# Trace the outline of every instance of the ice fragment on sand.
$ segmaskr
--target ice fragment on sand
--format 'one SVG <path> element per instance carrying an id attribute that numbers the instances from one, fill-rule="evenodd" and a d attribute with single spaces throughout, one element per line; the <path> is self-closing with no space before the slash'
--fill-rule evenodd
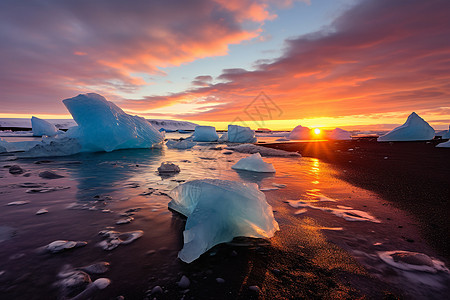
<path id="1" fill-rule="evenodd" d="M 179 150 L 185 149 L 189 149 L 195 146 L 197 143 L 187 140 L 177 141 L 173 140 L 169 140 L 166 142 L 166 146 L 171 149 L 181 149 Z"/>
<path id="2" fill-rule="evenodd" d="M 243 170 L 257 172 L 263 172 L 272 173 L 276 172 L 276 171 L 272 164 L 264 162 L 264 161 L 261 156 L 260 153 L 255 153 L 248 157 L 243 158 L 239 160 L 236 164 L 231 167 L 234 169 L 239 170 Z"/>
<path id="3" fill-rule="evenodd" d="M 237 125 L 228 125 L 227 141 L 233 143 L 255 143 L 257 140 L 255 136 L 255 132 L 248 127 L 245 127 Z"/>
<path id="4" fill-rule="evenodd" d="M 96 263 L 78 268 L 78 269 L 88 273 L 91 274 L 102 274 L 108 271 L 109 269 L 110 263 L 108 262 L 99 262 L 97 263 Z"/>
<path id="5" fill-rule="evenodd" d="M 172 163 L 168 162 L 163 162 L 159 168 L 158 166 L 158 173 L 163 174 L 173 173 L 177 173 L 181 171 L 180 170 L 179 166 L 176 165 Z"/>
<path id="6" fill-rule="evenodd" d="M 41 209 L 37 211 L 36 214 L 36 215 L 40 215 L 48 213 L 48 210 L 46 209 Z"/>
<path id="7" fill-rule="evenodd" d="M 440 271 L 446 272 L 450 272 L 443 262 L 432 258 L 422 253 L 413 252 L 405 251 L 384 251 L 382 252 L 378 252 L 378 256 L 386 263 L 394 267 L 407 271 L 420 271 L 432 273 L 436 273 Z"/>
<path id="8" fill-rule="evenodd" d="M 218 140 L 218 135 L 215 129 L 215 127 L 211 126 L 196 126 L 195 129 L 193 136 L 193 140 L 195 141 L 202 142 L 213 142 Z"/>
<path id="9" fill-rule="evenodd" d="M 339 128 L 335 128 L 335 129 L 328 133 L 326 136 L 328 139 L 337 140 L 351 140 L 351 133 L 345 130 Z"/>
<path id="10" fill-rule="evenodd" d="M 62 178 L 65 176 L 61 175 L 60 175 L 52 171 L 44 171 L 39 173 L 39 177 L 47 179 L 55 179 Z"/>
<path id="11" fill-rule="evenodd" d="M 81 247 L 85 246 L 88 243 L 84 241 L 72 241 L 62 240 L 58 240 L 51 243 L 44 247 L 44 249 L 50 252 L 55 253 L 63 251 L 69 249 Z"/>
<path id="12" fill-rule="evenodd" d="M 186 216 L 187 220 L 184 234 L 184 246 L 177 256 L 182 260 L 190 263 L 215 245 L 231 241 L 234 237 L 243 236 L 259 238 L 271 238 L 279 228 L 273 216 L 272 208 L 266 201 L 265 195 L 259 190 L 256 184 L 214 179 L 207 179 L 203 180 L 196 180 L 182 184 L 170 192 L 172 200 L 169 204 L 170 208 Z"/>
<path id="13" fill-rule="evenodd" d="M 105 250 L 112 250 L 119 246 L 121 244 L 129 244 L 139 238 L 143 235 L 143 231 L 140 230 L 122 233 L 116 231 L 104 230 L 99 232 L 99 235 L 106 239 L 98 244 L 98 245 Z"/>
<path id="14" fill-rule="evenodd" d="M 54 187 L 50 187 L 34 188 L 26 190 L 26 193 L 45 193 L 62 190 L 71 188 L 67 186 L 56 186 Z"/>
<path id="15" fill-rule="evenodd" d="M 380 141 L 414 141 L 429 140 L 433 139 L 435 132 L 433 128 L 424 120 L 414 112 L 408 116 L 407 121 L 402 125 L 392 130 L 385 135 L 381 136 L 376 140 Z"/>
<path id="16" fill-rule="evenodd" d="M 48 136 L 52 136 L 56 134 L 57 134 L 58 130 L 54 125 L 45 120 L 32 116 L 31 120 L 33 136 L 44 136 L 44 135 Z"/>
<path id="17" fill-rule="evenodd" d="M 15 202 L 10 202 L 6 205 L 9 206 L 13 206 L 22 205 L 30 203 L 30 201 L 13 201 Z"/>
<path id="18" fill-rule="evenodd" d="M 241 153 L 250 153 L 248 154 L 260 153 L 262 157 L 263 156 L 288 157 L 291 156 L 300 157 L 302 156 L 298 153 L 294 152 L 290 152 L 282 150 L 270 148 L 252 144 L 240 144 L 242 145 L 232 146 L 226 147 L 226 149 Z"/>
<path id="19" fill-rule="evenodd" d="M 66 134 L 69 137 L 77 138 L 82 146 L 82 151 L 111 151 L 120 149 L 137 148 L 149 148 L 163 142 L 163 135 L 148 122 L 144 118 L 127 114 L 121 109 L 113 103 L 106 100 L 102 95 L 92 93 L 82 94 L 62 101 L 72 115 L 78 126 L 70 128 Z"/>

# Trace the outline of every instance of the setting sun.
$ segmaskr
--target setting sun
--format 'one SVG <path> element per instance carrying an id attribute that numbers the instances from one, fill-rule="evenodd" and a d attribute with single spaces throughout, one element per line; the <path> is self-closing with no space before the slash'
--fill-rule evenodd
<path id="1" fill-rule="evenodd" d="M 321 132 L 321 130 L 317 128 L 314 129 L 314 134 L 319 135 Z"/>

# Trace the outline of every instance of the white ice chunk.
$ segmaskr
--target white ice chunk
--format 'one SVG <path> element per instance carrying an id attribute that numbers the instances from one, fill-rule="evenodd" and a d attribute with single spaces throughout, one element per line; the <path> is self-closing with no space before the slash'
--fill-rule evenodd
<path id="1" fill-rule="evenodd" d="M 448 269 L 442 261 L 432 258 L 425 254 L 421 253 L 405 251 L 384 251 L 382 252 L 378 252 L 378 256 L 386 263 L 396 268 L 407 271 L 419 271 L 432 273 L 436 273 L 440 271 L 449 273 Z"/>
<path id="2" fill-rule="evenodd" d="M 7 151 L 2 151 L 5 152 L 26 151 L 32 148 L 36 145 L 40 143 L 40 141 L 26 141 L 12 142 L 8 142 L 2 139 L 0 139 L 0 147 L 2 147 Z"/>
<path id="3" fill-rule="evenodd" d="M 218 140 L 218 135 L 215 129 L 215 127 L 211 126 L 196 126 L 195 129 L 193 136 L 193 140 L 195 141 L 202 142 L 213 142 Z"/>
<path id="4" fill-rule="evenodd" d="M 430 140 L 434 138 L 435 132 L 433 128 L 424 120 L 414 112 L 408 116 L 407 121 L 402 125 L 392 130 L 384 135 L 379 137 L 377 141 L 415 141 Z"/>
<path id="5" fill-rule="evenodd" d="M 32 127 L 32 131 L 34 136 L 41 136 L 45 135 L 50 136 L 57 134 L 58 130 L 54 125 L 47 121 L 36 117 L 32 116 L 31 121 Z"/>
<path id="6" fill-rule="evenodd" d="M 289 157 L 290 156 L 301 157 L 300 153 L 294 152 L 290 152 L 282 150 L 270 148 L 252 144 L 240 144 L 242 145 L 232 146 L 226 147 L 226 149 L 235 151 L 241 153 L 250 153 L 248 154 L 260 153 L 262 157 L 263 156 Z"/>
<path id="7" fill-rule="evenodd" d="M 450 139 L 449 141 L 441 143 L 439 143 L 436 147 L 446 148 L 450 148 Z"/>
<path id="8" fill-rule="evenodd" d="M 243 158 L 239 160 L 236 164 L 231 167 L 234 169 L 239 170 L 243 170 L 257 172 L 263 172 L 272 173 L 276 172 L 276 171 L 272 164 L 264 162 L 264 161 L 261 156 L 260 153 L 255 153 L 248 157 Z"/>
<path id="9" fill-rule="evenodd" d="M 187 140 L 178 141 L 174 140 L 169 140 L 166 142 L 166 146 L 171 149 L 181 149 L 179 150 L 185 149 L 189 149 L 195 146 L 197 143 Z"/>
<path id="10" fill-rule="evenodd" d="M 311 138 L 311 131 L 308 127 L 304 127 L 300 125 L 299 125 L 293 129 L 287 136 L 288 139 L 293 140 L 306 140 Z"/>
<path id="11" fill-rule="evenodd" d="M 255 143 L 257 140 L 255 136 L 255 132 L 248 127 L 245 127 L 237 125 L 228 125 L 228 129 L 227 138 L 228 142 L 235 143 Z"/>
<path id="12" fill-rule="evenodd" d="M 184 235 L 184 246 L 178 255 L 180 259 L 188 263 L 192 262 L 209 249 L 218 244 L 231 241 L 235 237 L 244 236 L 258 238 L 271 238 L 279 227 L 273 216 L 272 208 L 266 201 L 265 195 L 259 190 L 257 184 L 214 179 L 206 179 L 204 180 L 196 180 L 185 183 L 172 190 L 170 194 L 172 201 L 168 204 L 170 208 L 186 216 L 187 220 Z"/>
<path id="13" fill-rule="evenodd" d="M 29 149 L 25 152 L 20 154 L 19 156 L 24 157 L 40 157 L 63 156 L 72 155 L 78 153 L 83 149 L 78 139 L 65 137 L 64 133 L 61 137 L 48 138 L 37 144 L 33 147 Z"/>
<path id="14" fill-rule="evenodd" d="M 328 139 L 337 140 L 351 140 L 351 133 L 345 130 L 338 128 L 336 128 L 326 135 Z"/>
<path id="15" fill-rule="evenodd" d="M 163 140 L 164 136 L 142 117 L 129 115 L 113 103 L 108 101 L 100 95 L 92 93 L 81 94 L 73 98 L 62 100 L 78 125 L 69 129 L 66 136 L 77 138 L 82 146 L 82 151 L 92 152 L 97 151 L 111 151 L 119 149 L 138 148 L 149 148 L 161 143 Z"/>

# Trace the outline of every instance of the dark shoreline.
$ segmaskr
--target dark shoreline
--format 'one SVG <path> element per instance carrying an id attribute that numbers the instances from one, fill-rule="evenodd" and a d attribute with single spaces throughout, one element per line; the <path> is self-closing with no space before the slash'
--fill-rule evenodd
<path id="1" fill-rule="evenodd" d="M 302 156 L 318 158 L 340 169 L 339 178 L 358 186 L 375 192 L 398 207 L 411 213 L 417 218 L 421 230 L 425 238 L 445 258 L 450 259 L 450 241 L 448 237 L 450 230 L 450 149 L 434 147 L 441 141 L 380 143 L 373 139 L 359 139 L 348 141 L 297 142 L 268 144 L 260 144 L 263 146 L 290 151 L 298 151 Z"/>

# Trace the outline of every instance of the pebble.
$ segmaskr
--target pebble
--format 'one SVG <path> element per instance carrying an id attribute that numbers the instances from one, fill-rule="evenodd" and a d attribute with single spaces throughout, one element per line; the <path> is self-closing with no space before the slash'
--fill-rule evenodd
<path id="1" fill-rule="evenodd" d="M 183 275 L 178 283 L 177 283 L 180 288 L 184 289 L 188 288 L 190 284 L 190 280 L 184 275 Z"/>
<path id="2" fill-rule="evenodd" d="M 24 168 L 23 170 L 19 165 L 14 165 L 9 168 L 9 173 L 14 174 L 12 175 L 16 175 L 21 174 L 25 172 Z"/>
<path id="3" fill-rule="evenodd" d="M 49 212 L 48 211 L 47 209 L 41 209 L 37 211 L 36 214 L 37 215 L 45 214 Z"/>
<path id="4" fill-rule="evenodd" d="M 256 293 L 260 293 L 260 289 L 259 287 L 255 285 L 256 286 L 251 286 L 250 285 L 249 290 Z"/>
<path id="5" fill-rule="evenodd" d="M 55 179 L 62 178 L 65 176 L 61 175 L 60 175 L 52 171 L 44 171 L 39 173 L 39 177 L 47 179 Z"/>
<path id="6" fill-rule="evenodd" d="M 220 284 L 226 283 L 224 282 L 226 281 L 222 278 L 216 278 L 216 282 Z"/>
<path id="7" fill-rule="evenodd" d="M 154 287 L 153 287 L 150 293 L 151 295 L 159 293 L 163 293 L 163 291 L 161 287 L 160 286 L 156 286 Z"/>

